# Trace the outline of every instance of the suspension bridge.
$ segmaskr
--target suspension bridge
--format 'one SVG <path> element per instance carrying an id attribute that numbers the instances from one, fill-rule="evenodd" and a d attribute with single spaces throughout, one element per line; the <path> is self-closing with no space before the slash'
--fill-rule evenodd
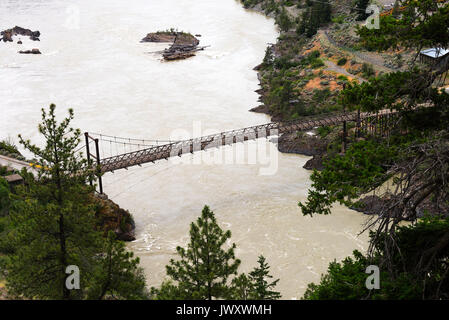
<path id="1" fill-rule="evenodd" d="M 103 193 L 101 174 L 127 168 L 161 160 L 167 160 L 172 157 L 179 157 L 185 154 L 192 154 L 196 152 L 260 138 L 268 138 L 274 136 L 301 131 L 307 131 L 318 127 L 331 126 L 343 124 L 343 137 L 344 147 L 347 134 L 346 122 L 356 122 L 357 132 L 363 131 L 367 132 L 371 130 L 373 134 L 385 132 L 391 127 L 395 112 L 388 110 L 383 110 L 375 114 L 355 112 L 304 117 L 300 119 L 282 122 L 273 122 L 210 135 L 181 141 L 136 139 L 112 136 L 96 133 L 85 132 L 85 145 L 87 158 L 90 163 L 97 168 L 100 193 Z M 108 157 L 104 157 L 104 149 L 110 147 L 110 153 Z M 116 150 L 113 156 L 114 145 Z M 120 152 L 117 146 L 122 147 Z M 95 148 L 91 147 L 92 143 Z"/>

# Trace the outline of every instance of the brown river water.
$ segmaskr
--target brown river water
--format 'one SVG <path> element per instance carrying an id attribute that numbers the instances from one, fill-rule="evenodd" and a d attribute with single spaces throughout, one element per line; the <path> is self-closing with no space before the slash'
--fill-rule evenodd
<path id="1" fill-rule="evenodd" d="M 61 118 L 69 106 L 75 110 L 75 125 L 85 131 L 143 139 L 175 139 L 197 136 L 269 122 L 268 116 L 247 112 L 257 104 L 258 79 L 253 67 L 262 61 L 267 43 L 275 43 L 278 33 L 273 20 L 255 12 L 244 10 L 239 2 L 234 0 L 142 0 L 126 1 L 112 0 L 80 1 L 30 0 L 1 0 L 0 5 L 0 30 L 17 26 L 41 31 L 41 42 L 33 42 L 22 36 L 23 45 L 0 42 L 0 137 L 16 138 L 19 132 L 37 142 L 42 141 L 37 132 L 37 124 L 40 120 L 40 108 L 55 102 Z M 255 266 L 259 254 L 265 255 L 275 277 L 280 278 L 278 288 L 285 299 L 301 298 L 308 283 L 318 281 L 330 261 L 343 259 L 355 249 L 364 250 L 368 244 L 366 235 L 357 236 L 367 218 L 358 213 L 336 205 L 331 216 L 303 217 L 297 203 L 306 198 L 310 173 L 302 168 L 309 157 L 277 153 L 274 143 L 260 139 L 253 143 L 244 143 L 106 174 L 104 179 L 105 191 L 112 200 L 133 213 L 137 227 L 136 232 L 137 240 L 128 245 L 141 259 L 149 285 L 159 285 L 165 276 L 165 266 L 170 258 L 175 258 L 175 247 L 188 241 L 189 223 L 196 219 L 205 203 L 210 206 L 222 227 L 232 231 L 232 240 L 238 247 L 236 254 L 242 261 L 241 271 L 248 271 Z M 201 35 L 201 44 L 211 46 L 188 60 L 164 64 L 155 52 L 165 48 L 164 44 L 138 43 L 147 33 L 171 27 Z M 129 150 L 104 142 L 101 146 L 103 156 Z M 19 55 L 17 50 L 39 48 L 43 55 Z"/>

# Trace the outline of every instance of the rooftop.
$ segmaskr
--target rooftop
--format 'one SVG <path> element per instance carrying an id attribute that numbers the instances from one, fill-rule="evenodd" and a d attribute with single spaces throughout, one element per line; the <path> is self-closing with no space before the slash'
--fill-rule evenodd
<path id="1" fill-rule="evenodd" d="M 432 58 L 439 58 L 449 54 L 449 50 L 441 48 L 429 48 L 431 49 L 427 49 L 420 52 L 420 54 L 425 55 Z"/>
<path id="2" fill-rule="evenodd" d="M 7 182 L 11 184 L 20 183 L 24 180 L 23 179 L 20 175 L 16 174 L 12 174 L 14 175 L 9 175 L 3 178 L 7 181 Z"/>

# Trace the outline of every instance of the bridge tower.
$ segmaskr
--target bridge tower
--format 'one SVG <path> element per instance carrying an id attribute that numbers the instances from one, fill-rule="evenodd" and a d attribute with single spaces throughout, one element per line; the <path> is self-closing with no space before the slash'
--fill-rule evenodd
<path id="1" fill-rule="evenodd" d="M 101 161 L 99 149 L 99 140 L 100 139 L 91 137 L 88 132 L 83 133 L 85 134 L 86 150 L 87 158 L 89 167 L 92 167 L 92 162 L 91 157 L 95 159 L 97 163 L 96 174 L 98 178 L 99 184 L 99 193 L 103 195 L 103 188 L 101 172 Z M 90 148 L 89 145 L 93 140 L 95 144 L 95 155 L 90 152 Z M 90 184 L 92 187 L 93 183 L 92 180 L 90 180 Z"/>

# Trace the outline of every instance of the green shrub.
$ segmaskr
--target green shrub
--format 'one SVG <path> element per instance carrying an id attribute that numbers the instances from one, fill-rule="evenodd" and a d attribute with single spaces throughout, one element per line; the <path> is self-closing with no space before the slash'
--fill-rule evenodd
<path id="1" fill-rule="evenodd" d="M 322 90 L 316 89 L 314 90 L 312 100 L 317 103 L 321 103 L 328 99 L 331 95 L 331 92 L 329 88 L 327 88 Z"/>
<path id="2" fill-rule="evenodd" d="M 309 66 L 314 69 L 324 66 L 324 62 L 320 59 L 319 60 L 320 53 L 318 50 L 314 50 L 305 57 L 300 63 L 303 67 L 308 66 Z"/>
<path id="3" fill-rule="evenodd" d="M 315 61 L 314 59 L 310 65 L 313 69 L 316 69 L 321 67 L 325 65 L 323 61 L 320 59 L 315 59 Z"/>
<path id="4" fill-rule="evenodd" d="M 346 64 L 347 63 L 347 59 L 343 57 L 344 58 L 339 59 L 337 63 L 339 66 L 342 66 Z"/>
<path id="5" fill-rule="evenodd" d="M 12 142 L 7 140 L 2 140 L 4 141 L 0 141 L 0 150 L 3 150 L 11 154 L 19 154 L 19 152 L 17 148 Z"/>
<path id="6" fill-rule="evenodd" d="M 365 63 L 364 63 L 361 70 L 362 74 L 367 78 L 369 78 L 375 75 L 375 71 L 372 65 Z"/>
<path id="7" fill-rule="evenodd" d="M 319 136 L 322 138 L 324 138 L 332 131 L 330 127 L 328 126 L 324 126 L 322 127 L 318 127 L 317 131 Z"/>
<path id="8" fill-rule="evenodd" d="M 286 70 L 287 69 L 298 66 L 300 63 L 291 59 L 290 57 L 286 56 L 282 56 L 280 57 L 275 59 L 274 61 L 274 65 L 276 69 Z"/>
<path id="9" fill-rule="evenodd" d="M 281 14 L 277 16 L 275 21 L 281 30 L 282 31 L 286 32 L 287 31 L 293 26 L 293 21 L 290 19 L 288 14 L 285 8 L 282 8 Z"/>
<path id="10" fill-rule="evenodd" d="M 1 216 L 3 212 L 7 210 L 9 205 L 10 200 L 10 189 L 8 184 L 6 180 L 0 177 L 0 216 Z"/>

